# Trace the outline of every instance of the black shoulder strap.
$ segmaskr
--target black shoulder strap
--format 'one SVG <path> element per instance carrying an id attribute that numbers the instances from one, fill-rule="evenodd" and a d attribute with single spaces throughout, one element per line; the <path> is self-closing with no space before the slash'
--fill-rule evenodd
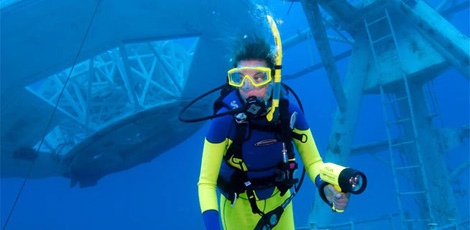
<path id="1" fill-rule="evenodd" d="M 289 108 L 289 101 L 286 99 L 282 99 L 280 103 L 280 107 L 281 131 L 281 138 L 284 132 L 285 134 L 284 140 L 287 142 L 284 143 L 291 142 L 293 138 L 294 138 L 302 142 L 302 143 L 306 143 L 308 137 L 304 134 L 300 134 L 293 132 L 293 128 L 292 130 L 290 126 L 291 126 L 290 121 L 291 123 L 291 117 L 289 117 L 288 106 Z"/>
<path id="2" fill-rule="evenodd" d="M 234 139 L 232 143 L 226 153 L 224 157 L 224 161 L 229 161 L 232 157 L 233 156 L 239 159 L 242 159 L 242 146 L 245 139 L 247 124 L 249 123 L 236 123 L 236 131 Z"/>
<path id="3" fill-rule="evenodd" d="M 292 130 L 290 127 L 290 118 L 288 110 L 289 105 L 289 101 L 286 99 L 281 99 L 280 104 L 280 111 L 281 131 L 281 141 L 285 143 L 287 150 L 289 160 L 290 159 L 294 159 L 295 155 L 292 142 Z"/>

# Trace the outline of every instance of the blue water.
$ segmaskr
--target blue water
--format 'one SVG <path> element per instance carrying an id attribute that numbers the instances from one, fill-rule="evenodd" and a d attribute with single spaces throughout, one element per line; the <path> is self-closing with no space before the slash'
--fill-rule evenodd
<path id="1" fill-rule="evenodd" d="M 122 172 L 109 175 L 100 180 L 96 186 L 87 188 L 70 188 L 68 178 L 52 178 L 28 180 L 22 195 L 17 204 L 7 229 L 65 229 L 70 230 L 91 229 L 204 229 L 198 202 L 197 185 L 203 143 L 207 124 L 189 138 L 152 161 Z M 353 219 L 358 221 L 371 219 L 397 212 L 397 203 L 395 198 L 393 181 L 382 178 L 392 178 L 390 169 L 376 159 L 368 155 L 352 156 L 349 162 L 351 166 L 359 166 L 368 175 L 369 183 L 366 192 L 359 196 L 352 196 L 348 211 L 335 217 L 339 224 Z M 336 108 L 336 102 L 324 70 L 320 69 L 297 79 L 286 81 L 299 95 L 304 105 L 306 115 L 320 152 L 325 153 Z M 454 128 L 469 124 L 469 83 L 456 70 L 448 70 L 434 81 L 436 96 L 438 100 L 441 116 L 445 126 Z M 363 144 L 386 139 L 384 120 L 379 96 L 368 95 L 364 98 L 353 145 Z M 284 22 L 279 28 L 282 37 L 287 38 L 308 27 L 300 3 L 294 3 L 290 13 L 285 15 L 291 3 L 263 1 L 268 3 L 275 16 L 283 18 Z M 320 61 L 315 45 L 305 42 L 285 52 L 283 73 L 291 74 Z M 311 181 L 307 177 L 299 194 L 294 200 L 295 223 L 298 227 L 306 226 L 311 207 L 315 189 Z M 22 182 L 20 178 L 1 178 L 1 222 L 3 226 L 13 204 Z M 458 206 L 462 219 L 469 218 L 469 170 L 468 168 L 457 178 L 460 183 L 455 189 L 465 190 L 463 194 L 456 196 Z M 463 145 L 449 153 L 448 167 L 452 168 L 469 159 L 469 146 L 467 138 Z M 468 9 L 454 15 L 451 21 L 464 35 L 469 36 L 469 16 Z M 342 77 L 346 74 L 347 61 L 340 61 L 337 66 Z M 332 43 L 335 54 L 344 49 L 344 44 Z M 381 222 L 364 229 L 377 229 L 385 222 Z"/>

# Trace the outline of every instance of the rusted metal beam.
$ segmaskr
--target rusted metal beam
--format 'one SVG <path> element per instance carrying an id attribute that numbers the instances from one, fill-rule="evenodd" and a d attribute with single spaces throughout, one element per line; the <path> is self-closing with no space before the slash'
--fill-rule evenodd
<path id="1" fill-rule="evenodd" d="M 345 112 L 347 105 L 347 100 L 344 93 L 340 80 L 340 76 L 338 71 L 336 65 L 330 45 L 328 39 L 326 31 L 319 9 L 318 4 L 316 0 L 302 0 L 301 2 L 311 30 L 314 36 L 317 48 L 318 48 L 323 64 L 328 75 L 328 77 L 340 111 Z"/>

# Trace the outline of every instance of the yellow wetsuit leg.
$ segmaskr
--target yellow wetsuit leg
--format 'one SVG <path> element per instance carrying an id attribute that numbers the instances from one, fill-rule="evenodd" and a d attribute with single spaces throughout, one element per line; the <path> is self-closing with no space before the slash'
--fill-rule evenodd
<path id="1" fill-rule="evenodd" d="M 225 198 L 225 196 L 221 195 L 220 204 L 220 213 L 224 230 L 249 230 L 254 229 L 261 217 L 259 214 L 253 214 L 249 201 L 246 197 L 246 193 L 242 193 L 236 201 L 234 206 L 232 207 L 230 201 Z M 281 197 L 279 192 L 275 192 L 275 195 L 265 200 L 257 200 L 257 205 L 260 210 L 266 213 L 280 206 L 286 198 L 287 199 L 290 195 L 290 191 Z M 291 202 L 284 211 L 278 224 L 272 229 L 277 230 L 295 230 L 293 215 L 292 204 Z"/>

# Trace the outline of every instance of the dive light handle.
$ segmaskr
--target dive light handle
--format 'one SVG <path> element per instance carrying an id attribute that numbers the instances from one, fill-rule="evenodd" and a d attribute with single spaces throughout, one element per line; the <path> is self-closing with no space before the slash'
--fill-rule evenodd
<path id="1" fill-rule="evenodd" d="M 332 206 L 331 204 L 332 210 L 333 212 L 337 212 L 341 213 L 345 211 L 343 210 L 337 209 L 335 205 L 335 202 L 332 202 Z M 334 186 L 334 187 L 336 190 L 341 191 L 339 187 L 338 186 Z"/>
<path id="2" fill-rule="evenodd" d="M 334 202 L 330 202 L 326 197 L 324 190 L 325 187 L 329 185 L 330 185 L 330 183 L 324 182 L 319 186 L 319 194 L 321 199 L 327 204 L 332 207 L 332 211 L 335 212 L 344 212 L 344 210 L 340 210 L 335 207 Z M 341 191 L 341 190 L 338 186 L 334 186 L 336 190 Z"/>

